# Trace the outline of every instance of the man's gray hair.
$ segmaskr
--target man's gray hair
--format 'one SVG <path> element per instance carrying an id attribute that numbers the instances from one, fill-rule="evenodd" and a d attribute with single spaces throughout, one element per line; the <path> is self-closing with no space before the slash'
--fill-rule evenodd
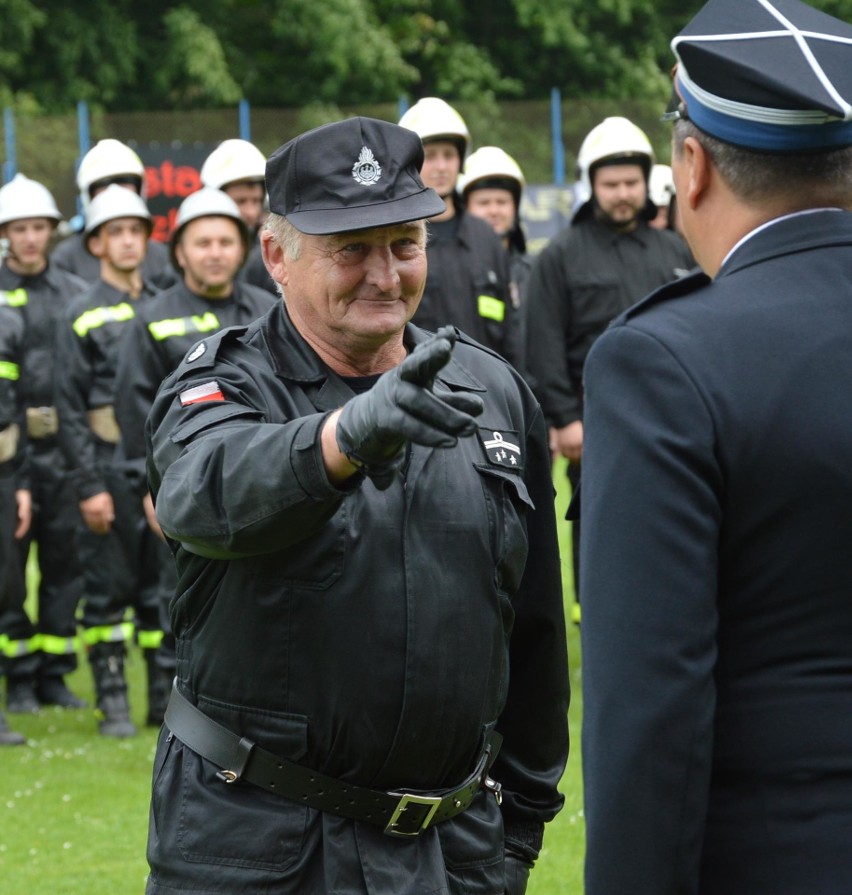
<path id="1" fill-rule="evenodd" d="M 767 200 L 786 199 L 802 207 L 835 206 L 852 209 L 852 147 L 806 154 L 769 154 L 738 147 L 709 136 L 688 119 L 675 122 L 673 141 L 673 154 L 680 157 L 687 136 L 696 139 L 706 150 L 719 174 L 737 198 L 745 202 L 758 204 Z"/>
<path id="2" fill-rule="evenodd" d="M 264 227 L 272 236 L 274 240 L 282 249 L 290 260 L 296 260 L 300 257 L 302 246 L 302 233 L 288 221 L 286 217 L 275 213 L 270 213 L 267 218 Z"/>

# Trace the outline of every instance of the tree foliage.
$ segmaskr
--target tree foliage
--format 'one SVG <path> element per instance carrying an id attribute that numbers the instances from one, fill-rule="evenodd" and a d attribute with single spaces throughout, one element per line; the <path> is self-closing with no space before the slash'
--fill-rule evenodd
<path id="1" fill-rule="evenodd" d="M 555 85 L 569 98 L 654 99 L 668 92 L 671 38 L 701 6 L 700 0 L 453 0 L 149 0 L 144 4 L 113 0 L 0 0 L 0 102 L 30 111 L 65 112 L 81 98 L 108 112 L 147 109 L 196 109 L 230 105 L 244 97 L 257 106 L 331 107 L 384 102 L 435 94 L 462 101 L 483 102 L 511 98 L 542 98 Z M 814 6 L 852 22 L 852 0 L 811 0 Z"/>

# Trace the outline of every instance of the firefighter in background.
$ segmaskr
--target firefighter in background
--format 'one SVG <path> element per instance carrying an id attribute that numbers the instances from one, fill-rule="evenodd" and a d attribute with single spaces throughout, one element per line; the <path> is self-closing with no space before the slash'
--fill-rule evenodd
<path id="1" fill-rule="evenodd" d="M 116 375 L 116 415 L 121 435 L 119 454 L 122 462 L 136 463 L 143 492 L 139 494 L 154 532 L 160 534 L 145 483 L 145 423 L 160 384 L 199 340 L 228 326 L 248 324 L 271 308 L 276 300 L 266 291 L 235 280 L 249 249 L 255 242 L 236 203 L 223 191 L 208 186 L 190 195 L 180 206 L 170 242 L 174 268 L 183 272 L 183 281 L 139 306 L 122 351 Z M 147 723 L 161 724 L 175 671 L 174 644 L 167 613 L 178 582 L 174 562 L 170 551 L 162 541 L 159 586 L 160 623 L 165 636 L 158 650 L 147 650 L 149 693 Z"/>
<path id="2" fill-rule="evenodd" d="M 238 279 L 264 289 L 277 298 L 277 287 L 269 275 L 263 262 L 258 235 L 265 213 L 265 173 L 266 159 L 262 152 L 250 142 L 239 139 L 224 140 L 208 157 L 201 168 L 200 176 L 203 185 L 221 190 L 233 199 L 239 209 L 242 219 L 252 238 L 252 246 L 244 265 L 240 269 Z"/>
<path id="3" fill-rule="evenodd" d="M 436 190 L 446 205 L 445 211 L 428 220 L 429 240 L 427 246 L 428 270 L 425 291 L 414 321 L 419 326 L 434 331 L 446 324 L 455 325 L 481 343 L 496 351 L 515 365 L 520 359 L 520 330 L 518 313 L 510 298 L 508 258 L 498 238 L 489 225 L 466 212 L 456 188 L 462 165 L 470 149 L 470 133 L 461 115 L 441 98 L 429 97 L 417 101 L 400 119 L 399 124 L 419 134 L 424 146 L 425 158 L 421 172 L 424 184 Z"/>
<path id="4" fill-rule="evenodd" d="M 535 391 L 550 427 L 552 451 L 568 459 L 568 476 L 575 491 L 579 482 L 583 442 L 583 366 L 590 347 L 614 317 L 657 287 L 686 274 L 695 265 L 688 248 L 675 232 L 650 228 L 647 223 L 648 181 L 654 154 L 646 134 L 625 117 L 609 117 L 590 131 L 580 148 L 578 159 L 584 188 L 590 197 L 576 213 L 570 225 L 555 236 L 536 259 L 531 270 L 527 311 L 528 366 Z M 581 594 L 579 554 L 580 523 L 575 518 L 572 530 L 575 593 Z M 579 622 L 579 604 L 574 605 L 574 620 Z"/>
<path id="5" fill-rule="evenodd" d="M 56 399 L 60 422 L 59 436 L 71 469 L 85 526 L 79 539 L 84 578 L 82 625 L 94 678 L 102 735 L 118 737 L 132 736 L 136 731 L 130 720 L 124 668 L 127 641 L 133 637 L 133 624 L 125 619 L 129 606 L 135 610 L 138 642 L 143 651 L 157 649 L 162 638 L 157 609 L 158 555 L 155 538 L 145 519 L 140 499 L 143 488 L 134 469 L 115 461 L 119 434 L 114 405 L 122 397 L 115 392 L 115 369 L 137 305 L 149 296 L 141 272 L 152 224 L 146 204 L 132 191 L 113 184 L 93 200 L 88 210 L 85 231 L 86 246 L 100 262 L 101 278 L 73 302 L 65 319 L 57 327 L 57 362 L 63 374 L 57 378 Z"/>
<path id="6" fill-rule="evenodd" d="M 675 229 L 675 187 L 671 166 L 657 163 L 653 165 L 649 180 L 649 197 L 657 211 L 656 216 L 649 221 L 649 226 L 660 229 Z"/>
<path id="7" fill-rule="evenodd" d="M 17 604 L 25 590 L 24 578 L 17 557 L 16 541 L 24 537 L 30 524 L 31 496 L 21 472 L 21 463 L 24 456 L 22 434 L 25 419 L 18 391 L 23 354 L 24 328 L 23 317 L 5 300 L 6 292 L 0 295 L 0 334 L 0 648 L 8 645 L 6 610 L 11 599 Z M 22 745 L 27 741 L 23 735 L 9 728 L 5 716 L 0 711 L 0 745 Z"/>
<path id="8" fill-rule="evenodd" d="M 468 213 L 487 222 L 499 237 L 510 258 L 510 295 L 513 306 L 519 313 L 521 336 L 519 341 L 523 352 L 525 338 L 525 318 L 524 307 L 531 262 L 519 216 L 521 199 L 525 183 L 524 176 L 516 160 L 497 146 L 484 146 L 472 153 L 466 160 L 458 187 Z M 515 366 L 523 372 L 523 354 L 516 359 Z"/>
<path id="9" fill-rule="evenodd" d="M 88 209 L 93 199 L 110 185 L 115 184 L 127 188 L 145 199 L 145 171 L 143 163 L 135 151 L 117 139 L 107 138 L 100 141 L 86 153 L 79 164 L 76 179 L 84 217 L 88 218 Z M 51 256 L 55 265 L 80 277 L 88 283 L 95 283 L 101 276 L 99 261 L 86 249 L 86 231 L 67 238 L 58 245 Z M 164 244 L 151 241 L 149 245 L 142 268 L 143 279 L 153 281 L 169 267 L 168 250 Z"/>
<path id="10" fill-rule="evenodd" d="M 53 397 L 55 328 L 73 297 L 86 288 L 84 281 L 48 262 L 48 245 L 61 216 L 51 193 L 41 184 L 20 174 L 0 189 L 0 233 L 5 249 L 0 274 L 0 288 L 5 296 L 5 304 L 20 316 L 25 329 L 19 386 L 27 434 L 28 475 L 32 493 L 33 516 L 28 535 L 19 540 L 21 571 L 24 575 L 31 542 L 36 541 L 40 581 L 35 625 L 25 613 L 25 589 L 18 593 L 6 611 L 7 709 L 11 712 L 32 712 L 47 704 L 77 709 L 86 705 L 65 685 L 64 676 L 76 669 L 78 649 L 75 614 L 81 591 L 81 574 L 77 554 L 77 536 L 80 525 L 79 512 L 57 437 L 58 419 Z"/>

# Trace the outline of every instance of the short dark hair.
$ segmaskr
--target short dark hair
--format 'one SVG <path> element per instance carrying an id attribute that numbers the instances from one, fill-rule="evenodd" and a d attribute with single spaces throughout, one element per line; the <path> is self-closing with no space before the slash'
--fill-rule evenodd
<path id="1" fill-rule="evenodd" d="M 738 199 L 747 202 L 758 202 L 769 199 L 786 198 L 806 207 L 837 206 L 852 209 L 852 147 L 821 152 L 785 154 L 760 152 L 739 147 L 710 136 L 688 119 L 681 119 L 674 124 L 673 155 L 681 155 L 686 137 L 693 137 L 704 147 L 720 175 Z"/>

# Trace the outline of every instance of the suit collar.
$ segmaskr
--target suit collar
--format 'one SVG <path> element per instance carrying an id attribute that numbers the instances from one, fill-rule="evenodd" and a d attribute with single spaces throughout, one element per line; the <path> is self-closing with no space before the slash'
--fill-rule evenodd
<path id="1" fill-rule="evenodd" d="M 852 214 L 834 209 L 821 209 L 810 212 L 791 215 L 776 219 L 752 232 L 732 250 L 724 262 L 718 274 L 717 279 L 772 258 L 830 245 L 852 244 Z"/>

